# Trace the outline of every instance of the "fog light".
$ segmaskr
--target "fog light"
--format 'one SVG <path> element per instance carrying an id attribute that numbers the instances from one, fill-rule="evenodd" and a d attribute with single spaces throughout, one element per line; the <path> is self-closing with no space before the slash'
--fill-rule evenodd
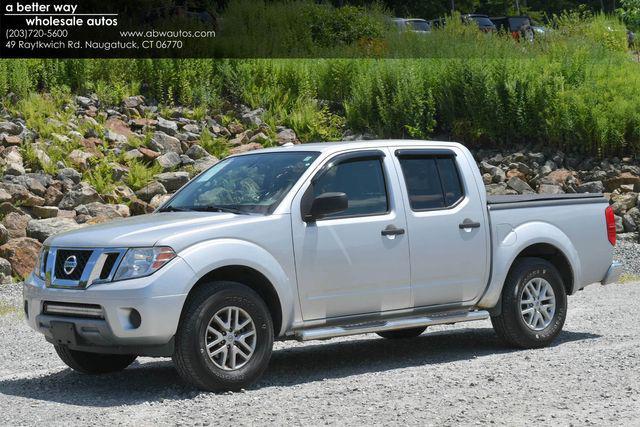
<path id="1" fill-rule="evenodd" d="M 129 314 L 129 321 L 134 330 L 141 326 L 141 317 L 140 313 L 136 310 L 132 308 Z"/>

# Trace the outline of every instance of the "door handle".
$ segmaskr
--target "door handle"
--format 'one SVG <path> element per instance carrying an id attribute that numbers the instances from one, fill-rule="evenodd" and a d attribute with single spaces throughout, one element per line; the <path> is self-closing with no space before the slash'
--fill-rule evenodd
<path id="1" fill-rule="evenodd" d="M 400 228 L 396 228 L 396 227 L 392 225 L 388 225 L 385 229 L 381 231 L 382 236 L 391 236 L 404 235 L 405 233 L 405 229 Z"/>
<path id="2" fill-rule="evenodd" d="M 475 222 L 470 219 L 466 218 L 463 222 L 459 224 L 459 229 L 469 229 L 480 228 L 481 226 L 480 222 Z"/>

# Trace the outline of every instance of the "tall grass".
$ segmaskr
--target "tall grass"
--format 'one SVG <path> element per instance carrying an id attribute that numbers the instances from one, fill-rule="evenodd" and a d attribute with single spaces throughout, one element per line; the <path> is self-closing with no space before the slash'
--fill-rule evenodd
<path id="1" fill-rule="evenodd" d="M 560 149 L 599 154 L 640 153 L 640 67 L 627 53 L 625 28 L 615 19 L 600 15 L 592 16 L 568 14 L 555 18 L 557 26 L 551 34 L 532 43 L 519 42 L 507 35 L 479 33 L 475 28 L 458 23 L 458 17 L 452 17 L 446 28 L 426 36 L 385 32 L 382 48 L 390 57 L 396 49 L 398 57 L 413 56 L 408 59 L 338 59 L 220 60 L 213 59 L 163 60 L 0 60 L 0 93 L 7 107 L 18 112 L 46 139 L 56 132 L 55 123 L 47 118 L 65 119 L 64 105 L 71 91 L 84 94 L 95 93 L 104 105 L 118 105 L 125 96 L 142 93 L 151 101 L 167 105 L 179 103 L 194 107 L 194 114 L 201 119 L 204 113 L 224 113 L 223 102 L 229 100 L 267 109 L 263 119 L 273 128 L 280 124 L 292 127 L 303 141 L 338 140 L 347 128 L 360 132 L 370 132 L 382 137 L 427 137 L 444 134 L 472 145 L 542 144 Z M 207 150 L 223 155 L 225 145 L 209 136 L 205 137 Z M 138 188 L 146 180 L 134 165 L 133 180 Z M 35 91 L 52 92 L 49 97 L 32 98 Z M 17 104 L 9 101 L 9 92 L 20 98 Z"/>

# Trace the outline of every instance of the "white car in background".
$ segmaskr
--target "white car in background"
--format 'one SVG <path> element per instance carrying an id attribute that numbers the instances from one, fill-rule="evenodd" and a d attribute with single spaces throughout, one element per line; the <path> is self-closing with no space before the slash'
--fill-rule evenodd
<path id="1" fill-rule="evenodd" d="M 428 20 L 413 18 L 409 19 L 403 18 L 394 18 L 392 21 L 397 27 L 401 31 L 405 31 L 414 33 L 425 34 L 429 34 L 431 31 L 431 24 Z"/>

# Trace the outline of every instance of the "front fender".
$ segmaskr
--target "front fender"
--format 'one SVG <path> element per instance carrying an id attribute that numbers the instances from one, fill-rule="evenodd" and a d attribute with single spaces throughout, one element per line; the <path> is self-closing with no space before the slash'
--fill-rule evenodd
<path id="1" fill-rule="evenodd" d="M 491 279 L 486 291 L 477 304 L 481 308 L 494 308 L 499 300 L 508 273 L 515 260 L 523 250 L 535 244 L 548 244 L 553 246 L 563 253 L 571 266 L 574 277 L 574 285 L 581 282 L 580 271 L 580 260 L 576 249 L 567 235 L 557 227 L 549 223 L 541 221 L 536 221 L 523 224 L 515 228 L 508 224 L 499 224 L 494 227 L 492 248 L 493 254 Z"/>
<path id="2" fill-rule="evenodd" d="M 265 249 L 254 243 L 238 239 L 215 239 L 194 245 L 182 251 L 180 255 L 195 272 L 196 279 L 191 286 L 191 289 L 198 280 L 210 272 L 219 268 L 229 266 L 241 266 L 251 268 L 263 274 L 272 284 L 278 296 L 282 310 L 282 325 L 280 333 L 284 333 L 292 322 L 294 311 L 294 301 L 296 301 L 294 278 L 290 277 L 277 259 Z"/>

